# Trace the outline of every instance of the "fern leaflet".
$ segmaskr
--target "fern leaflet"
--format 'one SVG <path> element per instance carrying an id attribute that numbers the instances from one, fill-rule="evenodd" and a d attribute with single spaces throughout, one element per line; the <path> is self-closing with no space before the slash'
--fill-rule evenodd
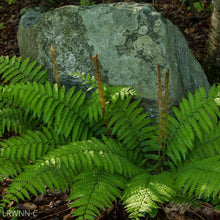
<path id="1" fill-rule="evenodd" d="M 126 182 L 124 178 L 118 175 L 107 173 L 103 171 L 95 169 L 96 170 L 90 170 L 82 172 L 81 174 L 74 178 L 74 182 L 70 196 L 68 200 L 74 200 L 70 207 L 78 208 L 72 213 L 75 216 L 80 216 L 76 219 L 94 219 L 96 216 L 101 214 L 99 210 L 100 209 L 104 210 L 106 207 L 110 207 L 112 203 L 112 200 L 116 200 L 116 198 L 121 198 L 121 191 L 125 186 L 125 182 Z"/>
<path id="2" fill-rule="evenodd" d="M 191 196 L 191 195 L 195 195 L 198 198 L 202 197 L 207 198 L 211 197 L 212 195 L 213 199 L 219 193 L 220 189 L 219 183 L 220 181 L 220 174 L 219 170 L 220 164 L 220 156 L 215 156 L 207 159 L 195 159 L 189 162 L 184 164 L 178 171 L 179 174 L 177 180 L 177 186 L 179 190 L 184 189 L 184 193 L 186 193 Z"/>
<path id="3" fill-rule="evenodd" d="M 125 188 L 124 196 L 123 200 L 125 205 L 126 210 L 130 213 L 129 217 L 132 219 L 139 219 L 139 217 L 144 217 L 146 213 L 148 213 L 154 208 L 158 208 L 157 202 L 162 203 L 169 200 L 175 193 L 174 186 L 174 181 L 169 173 L 165 172 L 158 175 L 142 174 L 136 176 L 129 181 L 126 190 Z"/>
<path id="4" fill-rule="evenodd" d="M 176 164 L 183 159 L 185 159 L 188 152 L 194 148 L 195 136 L 201 141 L 203 132 L 204 131 L 208 134 L 213 128 L 213 123 L 210 122 L 211 117 L 216 124 L 217 120 L 217 116 L 219 116 L 219 110 L 214 100 L 216 98 L 219 88 L 214 86 L 213 86 L 208 95 L 206 93 L 203 87 L 198 91 L 195 92 L 195 96 L 193 98 L 192 94 L 189 94 L 189 102 L 185 98 L 180 104 L 180 109 L 174 107 L 173 111 L 176 117 L 169 116 L 168 126 L 167 127 L 168 131 L 167 146 L 167 154 L 172 160 Z"/>
<path id="5" fill-rule="evenodd" d="M 9 60 L 9 58 L 8 57 L 0 56 L 0 68 L 1 80 L 3 80 L 3 83 L 9 82 L 11 83 L 24 82 L 22 83 L 33 82 L 33 81 L 44 84 L 47 80 L 47 71 L 41 71 L 42 66 L 38 65 L 37 67 L 36 65 L 37 61 L 36 61 L 29 63 L 30 59 L 31 58 L 28 58 L 23 61 L 21 61 L 21 57 L 17 58 L 15 56 Z"/>

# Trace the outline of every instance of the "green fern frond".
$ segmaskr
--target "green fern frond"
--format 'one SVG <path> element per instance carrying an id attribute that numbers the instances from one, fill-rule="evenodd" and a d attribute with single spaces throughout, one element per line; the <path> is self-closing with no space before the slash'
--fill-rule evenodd
<path id="1" fill-rule="evenodd" d="M 118 107 L 116 103 L 118 99 L 125 100 L 126 98 L 130 99 L 135 92 L 131 89 L 126 87 L 107 87 L 104 85 L 103 84 L 104 95 L 106 103 L 106 106 L 107 104 L 110 112 L 110 109 L 114 109 L 118 108 Z M 102 119 L 103 117 L 103 113 L 101 105 L 99 98 L 99 94 L 97 89 L 96 91 L 92 92 L 94 93 L 85 101 L 87 101 L 85 106 L 86 106 L 90 122 L 96 122 Z M 110 127 L 111 125 L 107 126 Z"/>
<path id="2" fill-rule="evenodd" d="M 87 85 L 89 85 L 90 86 L 88 90 L 90 90 L 92 88 L 97 88 L 96 80 L 94 76 L 90 76 L 90 74 L 88 74 L 77 72 L 71 72 L 73 73 L 69 73 L 69 74 L 74 76 L 80 78 L 80 79 L 82 82 L 82 84 Z"/>
<path id="3" fill-rule="evenodd" d="M 90 170 L 82 172 L 80 175 L 74 178 L 74 183 L 72 187 L 71 193 L 68 200 L 74 200 L 70 207 L 77 208 L 72 214 L 75 216 L 80 216 L 76 219 L 94 219 L 96 216 L 101 214 L 99 210 L 101 209 L 104 210 L 112 205 L 112 201 L 116 201 L 116 198 L 121 198 L 122 191 L 119 189 L 124 189 L 126 181 L 122 176 L 117 175 L 108 173 L 104 171 L 95 169 L 96 170 Z"/>
<path id="4" fill-rule="evenodd" d="M 13 58 L 9 59 L 8 57 L 0 56 L 0 70 L 1 80 L 3 80 L 3 83 L 9 82 L 11 83 L 24 82 L 22 83 L 33 82 L 33 81 L 44 84 L 47 80 L 47 71 L 45 70 L 43 71 L 41 70 L 42 66 L 38 64 L 36 67 L 37 61 L 31 62 L 30 64 L 30 58 L 28 58 L 23 61 L 21 61 L 21 57 L 17 58 L 14 56 Z"/>
<path id="5" fill-rule="evenodd" d="M 116 101 L 112 104 L 107 105 L 106 112 L 106 120 L 109 121 L 108 126 L 111 130 L 112 135 L 116 135 L 117 139 L 121 141 L 124 146 L 128 149 L 134 149 L 140 146 L 144 147 L 150 139 L 155 133 L 155 127 L 151 126 L 152 120 L 149 118 L 147 113 L 144 113 L 144 109 L 142 107 L 138 107 L 140 100 L 131 103 L 132 96 L 123 99 L 119 96 Z"/>
<path id="6" fill-rule="evenodd" d="M 62 159 L 59 157 L 66 158 L 71 162 L 73 169 L 77 168 L 77 170 L 86 169 L 90 169 L 97 168 L 112 173 L 117 173 L 126 176 L 132 176 L 138 173 L 143 171 L 142 168 L 136 165 L 137 164 L 138 153 L 133 152 L 133 156 L 129 153 L 129 151 L 125 149 L 121 143 L 110 138 L 106 138 L 102 137 L 104 138 L 104 143 L 95 138 L 85 141 L 79 141 L 71 143 L 68 145 L 62 146 L 57 149 L 53 151 L 48 153 L 48 154 L 45 158 L 46 161 L 59 161 Z M 58 155 L 55 158 L 54 155 Z"/>
<path id="7" fill-rule="evenodd" d="M 191 206 L 198 207 L 200 205 L 201 201 L 202 200 L 200 200 L 193 195 L 184 194 L 182 191 L 179 191 L 178 193 L 171 198 L 170 197 L 169 202 L 176 204 L 186 204 Z"/>
<path id="8" fill-rule="evenodd" d="M 71 191 L 69 200 L 73 200 L 71 207 L 77 208 L 72 214 L 80 219 L 94 219 L 105 208 L 111 206 L 113 201 L 117 198 L 122 199 L 131 218 L 137 219 L 159 208 L 158 203 L 169 201 L 194 203 L 203 198 L 216 197 L 219 193 L 220 140 L 219 109 L 216 103 L 220 87 L 213 86 L 207 94 L 203 88 L 195 92 L 195 95 L 189 94 L 188 99 L 183 98 L 178 108 L 173 107 L 174 117 L 170 116 L 167 128 L 167 138 L 163 143 L 167 148 L 160 174 L 156 173 L 158 156 L 154 151 L 158 151 L 158 135 L 157 126 L 152 125 L 152 121 L 140 106 L 140 100 L 134 101 L 135 91 L 127 87 L 109 87 L 103 84 L 104 100 L 101 107 L 97 86 L 93 78 L 88 75 L 78 73 L 75 75 L 92 87 L 94 92 L 85 93 L 81 90 L 77 91 L 73 88 L 66 92 L 64 87 L 59 87 L 46 82 L 46 72 L 40 70 L 42 66 L 37 66 L 37 61 L 29 63 L 29 58 L 23 61 L 19 58 L 0 57 L 0 72 L 1 80 L 6 84 L 0 87 L 0 137 L 6 132 L 15 132 L 17 136 L 0 140 L 0 182 L 7 178 L 13 178 L 13 182 L 9 187 L 0 204 L 0 210 L 12 201 L 30 199 L 30 194 L 46 193 L 46 186 L 53 192 L 54 188 L 60 191 Z M 171 168 L 172 172 L 162 171 Z"/>
<path id="9" fill-rule="evenodd" d="M 96 91 L 94 91 L 90 97 L 86 101 L 85 105 L 87 109 L 86 109 L 89 120 L 92 124 L 92 122 L 97 122 L 101 119 L 103 119 L 103 113 L 102 108 L 99 97 L 99 93 L 97 89 Z"/>
<path id="10" fill-rule="evenodd" d="M 112 87 L 106 86 L 103 82 L 103 88 L 106 104 L 107 104 L 112 106 L 108 108 L 117 108 L 117 104 L 116 103 L 118 99 L 124 100 L 127 98 L 132 97 L 137 94 L 136 93 L 134 90 L 129 87 L 124 87 L 120 86 L 116 87 Z M 101 104 L 99 98 L 99 94 L 98 90 L 95 90 L 91 96 L 87 100 L 86 106 L 88 113 L 88 115 L 91 123 L 94 120 L 96 122 L 101 118 L 103 118 L 103 114 Z M 96 83 L 93 87 L 97 87 Z"/>
<path id="11" fill-rule="evenodd" d="M 93 128 L 93 124 L 90 125 L 90 122 L 85 118 L 85 114 L 83 110 L 86 94 L 79 91 L 74 94 L 72 89 L 66 93 L 64 88 L 58 89 L 57 85 L 52 85 L 48 82 L 44 85 L 36 83 L 31 84 L 31 83 L 26 84 L 20 83 L 15 85 L 5 86 L 2 90 L 2 99 L 25 110 L 27 112 L 32 112 L 34 116 L 42 119 L 44 123 L 46 123 L 48 127 L 54 126 L 55 130 L 58 134 L 61 133 L 66 137 L 71 136 L 73 141 L 78 140 L 82 137 L 90 137 L 92 133 Z M 82 133 L 87 132 L 87 135 Z M 90 130 L 86 129 L 90 127 Z"/>
<path id="12" fill-rule="evenodd" d="M 167 155 L 171 158 L 173 162 L 177 164 L 178 161 L 185 159 L 188 152 L 194 148 L 195 137 L 197 137 L 201 142 L 204 130 L 208 134 L 213 127 L 213 123 L 211 121 L 217 122 L 217 116 L 219 116 L 219 110 L 214 100 L 216 98 L 219 88 L 213 86 L 207 95 L 203 87 L 200 90 L 195 92 L 195 97 L 190 93 L 187 101 L 184 97 L 181 103 L 180 102 L 179 109 L 174 106 L 173 111 L 176 117 L 169 116 L 169 119 L 167 127 L 168 134 L 167 141 Z"/>
<path id="13" fill-rule="evenodd" d="M 220 155 L 220 125 L 219 121 L 217 124 L 215 121 L 212 121 L 213 125 L 213 127 L 209 132 L 207 136 L 207 133 L 203 131 L 202 135 L 202 139 L 201 141 L 197 139 L 196 138 L 195 145 L 194 151 L 193 149 L 191 152 L 191 157 L 194 158 L 207 158 L 215 156 Z"/>
<path id="14" fill-rule="evenodd" d="M 38 195 L 38 191 L 39 192 L 45 195 L 46 191 L 45 185 L 46 187 L 46 184 L 53 193 L 55 187 L 57 189 L 60 191 L 64 191 L 69 188 L 70 182 L 67 181 L 70 179 L 69 175 L 73 175 L 72 173 L 67 176 L 65 170 L 63 173 L 62 171 L 53 169 L 56 167 L 52 164 L 48 164 L 47 166 L 40 166 L 40 170 L 39 166 L 33 165 L 26 166 L 24 171 L 14 179 L 13 183 L 10 186 L 3 198 L 0 205 L 0 208 L 6 206 L 6 204 L 9 204 L 11 200 L 18 202 L 18 198 L 25 200 L 25 198 L 31 199 L 30 198 L 30 193 L 36 196 Z"/>
<path id="15" fill-rule="evenodd" d="M 25 114 L 24 110 L 14 106 L 7 106 L 6 104 L 4 108 L 3 106 L 0 110 L 0 138 L 6 132 L 13 132 L 16 134 L 21 134 L 25 133 L 27 129 L 36 129 L 36 128 L 39 124 L 42 121 L 40 121 L 31 115 L 26 112 Z"/>
<path id="16" fill-rule="evenodd" d="M 12 199 L 16 197 L 22 198 L 22 196 L 27 197 L 26 194 L 27 190 L 37 196 L 37 191 L 44 193 L 43 186 L 47 185 L 52 191 L 54 187 L 59 190 L 63 190 L 68 189 L 73 182 L 74 177 L 84 170 L 88 170 L 98 169 L 109 173 L 113 175 L 123 175 L 125 178 L 134 176 L 144 171 L 143 169 L 137 165 L 138 153 L 128 154 L 127 150 L 118 142 L 109 138 L 104 138 L 105 143 L 103 143 L 97 139 L 93 138 L 91 140 L 74 142 L 68 145 L 58 146 L 57 149 L 50 151 L 33 165 L 26 166 L 24 171 L 14 179 L 14 181 L 10 186 L 6 199 Z"/>
<path id="17" fill-rule="evenodd" d="M 121 86 L 106 86 L 106 84 L 104 83 L 102 83 L 105 99 L 106 100 L 110 101 L 111 99 L 114 103 L 116 101 L 118 97 L 122 97 L 120 98 L 124 99 L 124 97 L 137 95 L 136 91 L 133 89 L 129 87 Z M 90 74 L 81 73 L 77 72 L 73 72 L 68 74 L 73 75 L 81 79 L 82 83 L 82 84 L 86 84 L 90 85 L 90 87 L 89 89 L 93 88 L 97 88 L 97 84 L 96 80 L 94 76 L 90 76 Z"/>
<path id="18" fill-rule="evenodd" d="M 7 108 L 2 108 L 0 111 L 0 138 L 6 132 L 14 131 L 16 133 L 23 133 L 27 128 L 27 124 L 25 123 L 23 111 L 22 110 L 11 107 L 5 107 Z"/>
<path id="19" fill-rule="evenodd" d="M 3 198 L 0 205 L 0 209 L 5 207 L 12 200 L 18 202 L 18 198 L 23 200 L 26 198 L 30 199 L 30 193 L 36 196 L 38 195 L 38 192 L 45 194 L 46 192 L 46 185 L 53 193 L 55 187 L 59 191 L 63 191 L 68 190 L 77 171 L 72 171 L 71 167 L 65 167 L 65 162 L 66 160 L 65 157 L 61 159 L 52 159 L 47 161 L 43 160 L 38 160 L 35 165 L 27 165 L 22 167 L 24 170 L 15 178 L 13 182 L 10 186 Z"/>
<path id="20" fill-rule="evenodd" d="M 158 175 L 143 174 L 136 176 L 129 181 L 127 187 L 124 192 L 123 202 L 128 213 L 130 213 L 129 217 L 132 219 L 139 219 L 139 217 L 144 217 L 146 213 L 150 213 L 152 209 L 160 207 L 156 203 L 162 203 L 169 200 L 175 194 L 174 185 L 174 181 L 171 176 L 169 172 L 164 172 Z"/>
<path id="21" fill-rule="evenodd" d="M 55 133 L 53 129 L 48 129 L 44 127 L 43 126 L 42 131 L 35 131 L 27 130 L 26 133 L 21 135 L 22 136 L 13 137 L 9 139 L 2 140 L 0 143 L 1 147 L 2 145 L 1 152 L 1 156 L 11 160 L 13 161 L 16 160 L 20 161 L 22 160 L 26 160 L 24 161 L 30 160 L 34 163 L 36 159 L 38 159 L 44 155 L 49 151 L 54 149 L 59 144 L 63 144 L 65 143 L 64 139 L 60 134 L 59 136 Z"/>
<path id="22" fill-rule="evenodd" d="M 11 161 L 3 157 L 0 157 L 0 181 L 3 181 L 2 176 L 7 177 L 5 178 L 14 177 L 16 176 L 24 170 L 21 168 L 25 165 L 27 165 L 27 163 L 23 161 L 16 161 L 18 160 Z"/>
<path id="23" fill-rule="evenodd" d="M 129 87 L 119 86 L 107 86 L 104 84 L 103 83 L 104 96 L 106 100 L 112 103 L 116 103 L 116 102 L 118 99 L 119 98 L 123 100 L 126 98 L 135 96 L 136 94 L 137 96 L 137 92 L 133 89 Z"/>
<path id="24" fill-rule="evenodd" d="M 190 196 L 193 195 L 197 197 L 197 198 L 204 197 L 202 198 L 216 197 L 216 196 L 220 191 L 220 184 L 219 186 L 220 178 L 220 174 L 219 170 L 220 164 L 220 156 L 217 156 L 213 157 L 209 157 L 211 158 L 201 160 L 199 157 L 199 159 L 195 159 L 187 163 L 186 163 L 179 169 L 177 174 L 178 176 L 176 183 L 177 186 L 179 190 L 183 189 L 184 191 L 183 192 Z"/>

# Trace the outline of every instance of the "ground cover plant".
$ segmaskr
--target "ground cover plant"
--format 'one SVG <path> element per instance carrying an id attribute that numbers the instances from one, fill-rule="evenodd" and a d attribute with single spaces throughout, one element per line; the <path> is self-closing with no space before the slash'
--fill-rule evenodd
<path id="1" fill-rule="evenodd" d="M 120 199 L 129 215 L 130 219 L 138 219 L 149 213 L 153 215 L 162 203 L 169 201 L 181 203 L 198 204 L 200 199 L 215 199 L 219 197 L 220 165 L 220 133 L 218 100 L 219 86 L 213 86 L 208 93 L 202 88 L 193 94 L 189 94 L 188 99 L 183 98 L 179 106 L 173 108 L 173 116 L 168 115 L 168 92 L 169 72 L 166 73 L 165 92 L 165 102 L 162 101 L 160 69 L 158 66 L 158 88 L 159 118 L 156 125 L 140 105 L 140 100 L 134 100 L 135 91 L 126 87 L 110 87 L 102 84 L 99 76 L 97 56 L 93 58 L 95 66 L 96 80 L 88 75 L 75 74 L 93 88 L 92 96 L 82 91 L 75 91 L 74 87 L 65 92 L 65 86 L 60 86 L 58 78 L 55 84 L 48 82 L 46 71 L 41 71 L 41 66 L 37 66 L 35 62 L 29 63 L 28 59 L 22 62 L 20 58 L 9 58 L 0 56 L 0 65 L 1 82 L 0 91 L 0 117 L 1 123 L 0 132 L 1 138 L 0 147 L 0 177 L 2 182 L 4 177 L 14 179 L 1 201 L 1 210 L 5 209 L 12 200 L 16 202 L 20 199 L 30 198 L 32 194 L 36 196 L 40 193 L 45 193 L 47 186 L 51 191 L 55 189 L 69 192 L 70 207 L 74 208 L 72 214 L 79 219 L 93 219 L 100 214 L 100 210 L 110 207 L 115 199 Z M 4 132 L 14 132 L 12 137 L 4 139 Z"/>

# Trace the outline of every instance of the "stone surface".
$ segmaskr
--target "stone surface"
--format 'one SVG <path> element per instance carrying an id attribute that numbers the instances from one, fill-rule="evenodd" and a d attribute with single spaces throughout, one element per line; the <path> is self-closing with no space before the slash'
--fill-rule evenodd
<path id="1" fill-rule="evenodd" d="M 94 74 L 93 62 L 91 57 L 98 53 L 99 57 L 100 74 L 103 80 L 110 85 L 124 85 L 133 87 L 140 95 L 143 99 L 143 103 L 147 110 L 153 113 L 157 111 L 157 65 L 160 63 L 163 83 L 166 69 L 169 68 L 170 74 L 169 99 L 170 105 L 175 105 L 180 101 L 182 96 L 186 96 L 190 92 L 194 92 L 195 89 L 203 86 L 208 90 L 209 84 L 201 67 L 188 48 L 187 43 L 184 37 L 177 27 L 159 13 L 149 4 L 125 3 L 119 3 L 117 4 L 102 4 L 88 7 L 78 6 L 67 6 L 51 11 L 44 13 L 38 11 L 30 10 L 22 16 L 19 27 L 18 34 L 18 40 L 20 53 L 23 58 L 30 57 L 33 59 L 38 59 L 40 64 L 49 70 L 49 76 L 50 80 L 54 78 L 52 58 L 50 51 L 50 47 L 52 44 L 55 50 L 60 78 L 61 83 L 66 85 L 68 88 L 72 86 L 81 86 L 79 79 L 68 75 L 69 72 L 77 71 Z"/>

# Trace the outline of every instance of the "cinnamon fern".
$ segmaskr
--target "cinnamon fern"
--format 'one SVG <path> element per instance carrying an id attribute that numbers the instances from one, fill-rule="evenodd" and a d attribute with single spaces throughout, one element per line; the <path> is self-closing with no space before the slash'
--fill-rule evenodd
<path id="1" fill-rule="evenodd" d="M 159 126 L 145 111 L 140 105 L 140 100 L 136 100 L 135 91 L 126 87 L 111 87 L 99 82 L 99 89 L 92 76 L 84 74 L 74 73 L 93 88 L 87 92 L 73 88 L 67 91 L 64 86 L 58 86 L 47 81 L 47 73 L 35 62 L 30 63 L 28 59 L 0 57 L 0 73 L 1 78 L 0 95 L 0 182 L 9 177 L 12 181 L 0 203 L 1 210 L 6 209 L 12 200 L 16 202 L 28 199 L 41 193 L 46 193 L 46 188 L 52 190 L 69 191 L 70 207 L 74 208 L 72 214 L 78 219 L 93 219 L 97 216 L 101 215 L 102 211 L 112 206 L 112 202 L 120 199 L 129 215 L 130 219 L 138 219 L 158 209 L 161 203 L 171 202 L 197 204 L 204 199 L 216 198 L 219 194 L 220 141 L 219 110 L 216 100 L 220 87 L 214 85 L 208 93 L 202 88 L 193 94 L 189 93 L 188 99 L 183 98 L 178 108 L 173 107 L 173 116 L 161 117 Z M 166 118 L 166 138 L 161 139 L 162 143 L 158 144 L 158 127 L 161 128 Z M 165 155 L 158 154 L 161 144 L 166 147 Z M 100 100 L 100 91 L 102 91 L 102 104 Z M 163 163 L 159 164 L 162 158 Z M 162 166 L 158 171 L 158 166 Z"/>
<path id="2" fill-rule="evenodd" d="M 219 86 L 218 88 L 214 85 L 207 94 L 203 87 L 196 91 L 194 96 L 189 92 L 188 100 L 183 98 L 181 103 L 179 104 L 179 108 L 173 106 L 173 110 L 175 117 L 169 117 L 168 128 L 167 153 L 168 155 L 174 163 L 184 160 L 187 156 L 187 154 L 195 148 L 195 141 L 203 142 L 204 136 L 207 137 L 212 130 L 215 129 L 215 125 L 218 123 L 219 109 L 214 100 L 218 94 Z"/>

